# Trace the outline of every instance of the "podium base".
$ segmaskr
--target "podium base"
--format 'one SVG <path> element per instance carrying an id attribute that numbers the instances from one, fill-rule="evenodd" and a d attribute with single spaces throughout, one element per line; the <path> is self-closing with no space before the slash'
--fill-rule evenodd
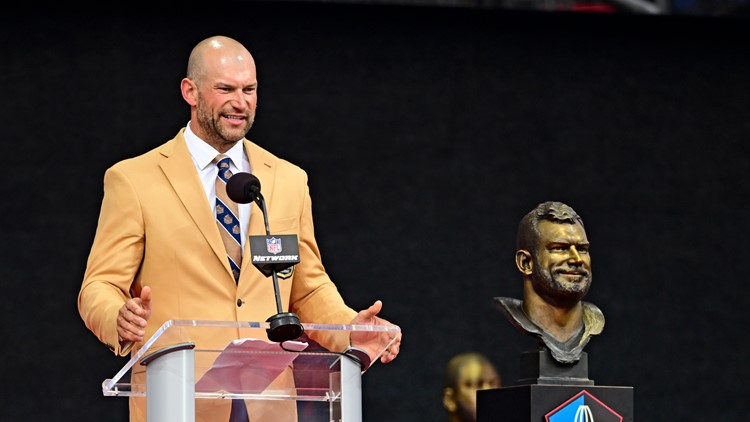
<path id="1" fill-rule="evenodd" d="M 477 391 L 477 422 L 518 422 L 565 421 L 634 422 L 633 405 L 633 387 L 605 386 L 576 386 L 535 384 Z"/>

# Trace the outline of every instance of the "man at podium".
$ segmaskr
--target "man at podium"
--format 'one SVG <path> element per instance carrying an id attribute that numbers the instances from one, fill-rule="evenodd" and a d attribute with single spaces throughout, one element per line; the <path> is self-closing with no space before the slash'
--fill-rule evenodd
<path id="1" fill-rule="evenodd" d="M 97 227 L 78 298 L 78 310 L 86 326 L 118 357 L 133 353 L 167 320 L 262 321 L 277 313 L 275 283 L 251 264 L 247 244 L 248 236 L 266 234 L 264 216 L 272 233 L 298 235 L 299 263 L 278 274 L 278 293 L 284 309 L 299 316 L 302 323 L 394 325 L 378 316 L 383 304 L 379 301 L 359 313 L 347 305 L 324 268 L 314 234 L 311 200 L 305 171 L 245 138 L 254 121 L 258 96 L 255 60 L 247 49 L 235 39 L 215 35 L 196 44 L 189 57 L 186 77 L 180 82 L 182 96 L 190 107 L 190 119 L 169 141 L 141 155 L 117 163 L 105 171 L 103 198 Z M 259 179 L 267 202 L 267 214 L 255 204 L 232 204 L 224 198 L 219 178 L 239 172 L 251 173 Z M 332 335 L 313 339 L 331 351 L 342 351 L 351 344 L 373 354 L 385 332 L 363 338 Z M 229 421 L 230 405 L 229 400 L 200 400 L 196 404 L 196 420 Z M 253 422 L 296 420 L 294 407 L 280 402 L 269 412 L 261 405 L 247 409 Z M 145 421 L 145 398 L 130 398 L 131 421 Z M 400 334 L 379 359 L 386 364 L 399 354 Z M 198 339 L 222 348 L 230 338 Z M 133 379 L 145 379 L 145 369 L 131 374 Z M 239 255 L 232 256 L 232 239 L 237 242 Z"/>

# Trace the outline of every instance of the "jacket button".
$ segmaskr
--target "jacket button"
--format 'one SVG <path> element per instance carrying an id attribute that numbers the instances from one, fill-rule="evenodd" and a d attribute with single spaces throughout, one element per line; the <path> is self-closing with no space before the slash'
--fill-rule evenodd
<path id="1" fill-rule="evenodd" d="M 241 307 L 244 302 L 240 299 L 237 299 L 237 306 L 240 307 Z"/>

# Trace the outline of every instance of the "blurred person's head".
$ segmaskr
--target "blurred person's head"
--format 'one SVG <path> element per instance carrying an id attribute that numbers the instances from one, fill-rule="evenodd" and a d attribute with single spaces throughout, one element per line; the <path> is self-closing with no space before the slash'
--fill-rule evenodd
<path id="1" fill-rule="evenodd" d="M 450 359 L 446 367 L 443 395 L 443 405 L 449 415 L 449 422 L 476 422 L 476 391 L 482 389 L 499 388 L 501 384 L 501 377 L 492 363 L 482 354 L 471 352 L 456 355 Z"/>

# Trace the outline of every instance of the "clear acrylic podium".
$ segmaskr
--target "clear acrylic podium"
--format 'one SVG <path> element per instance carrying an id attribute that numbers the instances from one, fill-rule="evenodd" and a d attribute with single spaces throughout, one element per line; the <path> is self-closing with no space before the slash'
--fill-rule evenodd
<path id="1" fill-rule="evenodd" d="M 249 400 L 286 400 L 296 402 L 319 402 L 325 410 L 327 421 L 362 422 L 361 391 L 361 376 L 370 366 L 367 355 L 356 350 L 350 353 L 334 353 L 323 348 L 310 338 L 317 335 L 334 336 L 365 332 L 370 335 L 386 333 L 391 340 L 382 342 L 373 358 L 372 363 L 389 347 L 400 330 L 399 326 L 327 324 L 303 323 L 304 335 L 299 340 L 282 344 L 267 341 L 268 322 L 237 322 L 182 320 L 171 320 L 164 323 L 114 376 L 103 381 L 102 388 L 104 396 L 145 397 L 148 422 L 194 422 L 196 400 L 244 399 Z M 131 381 L 133 372 L 145 370 L 145 375 L 137 378 L 144 381 Z M 295 380 L 291 383 L 275 382 L 282 378 Z M 299 414 L 299 422 L 305 422 L 304 415 Z"/>

